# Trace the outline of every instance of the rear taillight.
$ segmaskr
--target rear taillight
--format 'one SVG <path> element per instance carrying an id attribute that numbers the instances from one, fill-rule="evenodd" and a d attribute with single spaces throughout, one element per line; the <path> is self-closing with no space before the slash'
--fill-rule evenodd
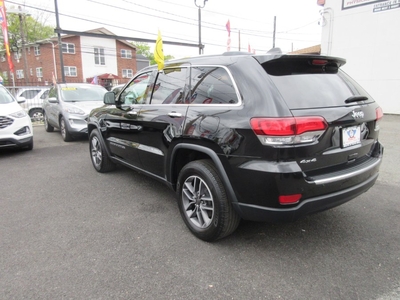
<path id="1" fill-rule="evenodd" d="M 377 107 L 379 108 L 376 108 L 376 119 L 377 121 L 381 119 L 383 116 L 383 111 L 381 107 Z"/>
<path id="2" fill-rule="evenodd" d="M 383 111 L 381 107 L 377 107 L 379 108 L 376 108 L 376 115 L 375 130 L 379 130 L 379 123 L 381 122 L 379 122 L 383 117 Z"/>
<path id="3" fill-rule="evenodd" d="M 326 121 L 323 117 L 315 116 L 309 117 L 299 117 L 277 118 L 252 118 L 250 121 L 252 129 L 264 145 L 288 145 L 310 143 L 316 142 L 328 126 Z"/>

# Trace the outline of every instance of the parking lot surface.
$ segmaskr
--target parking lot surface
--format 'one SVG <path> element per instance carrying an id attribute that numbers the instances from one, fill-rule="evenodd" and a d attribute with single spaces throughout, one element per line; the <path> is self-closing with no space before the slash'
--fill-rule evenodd
<path id="1" fill-rule="evenodd" d="M 310 216 L 293 223 L 276 224 L 243 222 L 233 235 L 214 243 L 206 243 L 194 237 L 188 230 L 181 219 L 173 192 L 159 182 L 122 167 L 111 173 L 99 174 L 92 168 L 87 138 L 64 143 L 59 132 L 47 133 L 41 125 L 34 126 L 34 149 L 30 151 L 0 151 L 0 299 L 377 299 L 382 300 L 400 299 L 400 174 L 398 166 L 400 159 L 400 138 L 397 132 L 400 122 L 400 116 L 386 115 L 381 124 L 381 140 L 386 150 L 377 184 L 365 194 L 337 208 Z"/>

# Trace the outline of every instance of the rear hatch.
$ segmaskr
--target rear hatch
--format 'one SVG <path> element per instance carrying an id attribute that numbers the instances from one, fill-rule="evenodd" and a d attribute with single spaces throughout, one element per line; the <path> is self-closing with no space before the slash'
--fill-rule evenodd
<path id="1" fill-rule="evenodd" d="M 295 158 L 306 180 L 311 183 L 324 184 L 354 177 L 370 168 L 374 168 L 380 161 L 379 157 L 382 151 L 381 146 L 377 141 L 379 132 L 379 120 L 382 116 L 382 110 L 365 90 L 344 72 L 339 69 L 345 63 L 344 59 L 330 57 L 318 56 L 285 55 L 271 60 L 261 62 L 264 69 L 270 77 L 292 114 L 294 118 L 283 118 L 277 122 L 275 132 L 264 132 L 263 144 L 281 148 L 295 148 Z M 293 158 L 281 156 L 281 160 L 291 160 Z M 290 129 L 285 132 L 285 125 Z"/>

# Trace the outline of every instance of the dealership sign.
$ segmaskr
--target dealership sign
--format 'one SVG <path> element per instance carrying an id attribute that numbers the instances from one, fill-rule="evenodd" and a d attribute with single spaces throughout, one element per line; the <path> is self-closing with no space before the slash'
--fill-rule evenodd
<path id="1" fill-rule="evenodd" d="M 390 1 L 385 1 L 380 3 L 374 4 L 373 10 L 374 14 L 375 12 L 379 12 L 388 11 L 388 10 L 400 8 L 400 0 L 388 0 Z"/>
<path id="2" fill-rule="evenodd" d="M 342 9 L 347 9 L 359 6 L 364 5 L 381 2 L 390 2 L 392 1 L 382 0 L 342 0 Z"/>

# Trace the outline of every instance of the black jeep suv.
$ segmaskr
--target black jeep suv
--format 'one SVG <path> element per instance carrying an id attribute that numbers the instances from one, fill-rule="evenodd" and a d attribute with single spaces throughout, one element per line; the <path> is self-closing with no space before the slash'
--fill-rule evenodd
<path id="1" fill-rule="evenodd" d="M 344 203 L 367 191 L 377 180 L 384 147 L 378 142 L 379 122 L 383 115 L 382 110 L 366 91 L 340 69 L 346 60 L 334 57 L 269 53 L 262 55 L 229 52 L 221 55 L 190 58 L 166 62 L 162 72 L 153 65 L 142 70 L 116 95 L 109 91 L 104 98 L 105 106 L 93 110 L 89 117 L 88 127 L 91 158 L 94 168 L 100 172 L 110 171 L 118 163 L 163 181 L 177 193 L 179 210 L 184 221 L 193 234 L 202 240 L 211 241 L 227 236 L 236 229 L 241 219 L 260 221 L 294 220 L 304 215 L 325 210 Z"/>

